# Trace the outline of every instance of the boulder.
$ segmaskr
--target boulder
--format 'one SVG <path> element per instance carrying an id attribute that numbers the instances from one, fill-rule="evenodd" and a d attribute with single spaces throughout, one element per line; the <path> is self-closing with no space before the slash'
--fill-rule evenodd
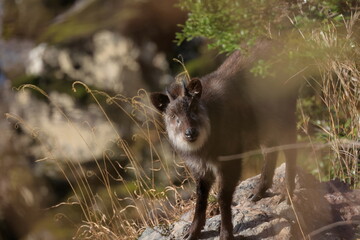
<path id="1" fill-rule="evenodd" d="M 347 184 L 337 180 L 321 183 L 312 176 L 299 169 L 298 172 L 296 187 L 292 201 L 288 204 L 284 187 L 285 171 L 285 165 L 283 164 L 276 170 L 273 187 L 269 191 L 269 196 L 260 200 L 257 202 L 253 202 L 249 199 L 259 179 L 259 175 L 246 180 L 239 184 L 234 195 L 232 212 L 233 216 L 234 234 L 236 239 L 303 239 L 307 238 L 314 239 L 353 239 L 355 235 L 355 226 L 360 224 L 359 218 L 360 214 L 360 190 L 350 190 Z M 169 226 L 158 226 L 151 228 L 147 227 L 138 240 L 151 240 L 182 239 L 190 226 L 192 218 L 192 212 L 187 212 L 176 221 Z M 219 232 L 221 223 L 219 214 L 208 217 L 200 239 L 219 240 Z"/>

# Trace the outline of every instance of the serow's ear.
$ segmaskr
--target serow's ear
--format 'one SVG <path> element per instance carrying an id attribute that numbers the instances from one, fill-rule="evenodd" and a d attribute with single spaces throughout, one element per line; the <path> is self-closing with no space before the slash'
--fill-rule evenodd
<path id="1" fill-rule="evenodd" d="M 158 111 L 163 112 L 167 109 L 166 108 L 170 101 L 168 96 L 166 94 L 160 93 L 151 93 L 150 98 L 151 101 L 154 106 Z"/>
<path id="2" fill-rule="evenodd" d="M 201 81 L 197 78 L 193 78 L 189 83 L 187 87 L 188 94 L 195 98 L 200 98 L 202 91 L 202 86 Z"/>

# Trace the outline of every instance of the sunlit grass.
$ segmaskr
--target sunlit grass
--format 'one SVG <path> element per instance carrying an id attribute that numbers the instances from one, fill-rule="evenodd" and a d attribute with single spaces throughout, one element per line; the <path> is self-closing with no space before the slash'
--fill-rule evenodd
<path id="1" fill-rule="evenodd" d="M 157 114 L 148 103 L 147 91 L 140 90 L 137 96 L 130 98 L 120 95 L 110 96 L 103 92 L 90 89 L 82 82 L 74 82 L 73 87 L 74 92 L 79 87 L 85 88 L 107 120 L 116 135 L 116 139 L 108 139 L 116 145 L 117 151 L 105 149 L 103 153 L 103 157 L 99 159 L 94 153 L 86 137 L 81 137 L 92 156 L 92 161 L 96 162 L 96 172 L 86 170 L 80 162 L 72 161 L 76 156 L 71 156 L 67 159 L 56 159 L 50 148 L 43 142 L 41 127 L 30 126 L 18 116 L 11 114 L 7 114 L 8 118 L 16 122 L 36 139 L 43 148 L 45 157 L 37 163 L 52 162 L 59 169 L 67 180 L 73 192 L 74 196 L 71 201 L 60 204 L 79 205 L 83 216 L 83 223 L 79 228 L 75 237 L 79 239 L 132 239 L 139 235 L 143 227 L 159 225 L 177 217 L 187 205 L 182 199 L 182 192 L 189 184 L 188 174 L 179 158 L 173 163 L 174 158 L 171 154 L 171 150 L 163 136 L 164 130 Z M 122 138 L 116 127 L 107 114 L 103 104 L 110 104 L 116 107 L 120 113 L 131 120 L 136 128 L 133 138 L 134 143 L 130 144 Z M 18 90 L 23 91 L 34 90 L 46 97 L 68 124 L 68 127 L 81 136 L 77 123 L 73 122 L 57 104 L 51 100 L 48 94 L 41 89 L 33 85 L 24 85 Z M 136 148 L 136 140 L 146 142 L 147 160 L 135 153 L 133 148 Z M 103 186 L 102 191 L 96 191 L 90 182 L 92 178 L 98 179 Z M 118 161 L 112 161 L 119 155 L 126 157 L 126 163 L 122 166 Z M 107 102 L 101 102 L 98 97 L 105 97 Z"/>
<path id="2" fill-rule="evenodd" d="M 299 99 L 299 110 L 300 119 L 299 124 L 301 132 L 307 136 L 307 140 L 311 142 L 324 142 L 330 146 L 330 149 L 314 155 L 318 175 L 320 180 L 326 180 L 338 178 L 354 187 L 358 187 L 360 183 L 359 170 L 360 166 L 359 162 L 360 154 L 359 148 L 360 130 L 360 89 L 359 52 L 360 46 L 350 40 L 353 33 L 355 22 L 359 20 L 360 12 L 353 14 L 349 20 L 343 20 L 346 27 L 346 34 L 338 33 L 336 26 L 328 26 L 327 31 L 314 32 L 310 41 L 314 42 L 319 48 L 328 49 L 328 54 L 316 62 L 319 72 L 320 77 L 317 79 L 307 79 L 308 85 L 313 89 L 317 96 L 318 100 L 314 99 Z M 317 130 L 316 134 L 311 135 L 309 131 L 310 125 Z M 310 102 L 311 107 L 306 107 L 306 101 Z M 313 113 L 314 109 L 319 113 Z M 322 159 L 318 159 L 322 155 Z"/>

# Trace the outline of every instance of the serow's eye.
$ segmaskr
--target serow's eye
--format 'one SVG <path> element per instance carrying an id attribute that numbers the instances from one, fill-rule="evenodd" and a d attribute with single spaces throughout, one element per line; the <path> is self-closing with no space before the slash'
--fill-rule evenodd
<path id="1" fill-rule="evenodd" d="M 176 116 L 173 114 L 171 115 L 170 116 L 171 119 L 175 119 Z"/>

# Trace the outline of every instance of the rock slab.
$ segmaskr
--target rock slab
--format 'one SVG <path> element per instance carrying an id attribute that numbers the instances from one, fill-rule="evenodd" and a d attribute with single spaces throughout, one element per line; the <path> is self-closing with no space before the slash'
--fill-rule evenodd
<path id="1" fill-rule="evenodd" d="M 238 185 L 233 198 L 233 206 L 232 210 L 235 239 L 305 239 L 354 239 L 360 229 L 356 227 L 360 222 L 360 190 L 352 190 L 344 183 L 338 180 L 321 183 L 312 176 L 299 169 L 296 181 L 296 188 L 292 201 L 289 205 L 286 200 L 285 187 L 285 165 L 283 164 L 275 172 L 273 187 L 269 191 L 269 196 L 255 203 L 249 200 L 249 199 L 259 179 L 259 175 L 244 181 Z M 148 227 L 139 238 L 139 240 L 159 240 L 182 239 L 186 232 L 190 226 L 192 218 L 192 212 L 187 212 L 180 219 L 169 226 L 157 226 L 152 228 Z M 215 240 L 219 239 L 220 222 L 220 215 L 216 215 L 207 219 L 200 239 L 204 239 Z"/>

